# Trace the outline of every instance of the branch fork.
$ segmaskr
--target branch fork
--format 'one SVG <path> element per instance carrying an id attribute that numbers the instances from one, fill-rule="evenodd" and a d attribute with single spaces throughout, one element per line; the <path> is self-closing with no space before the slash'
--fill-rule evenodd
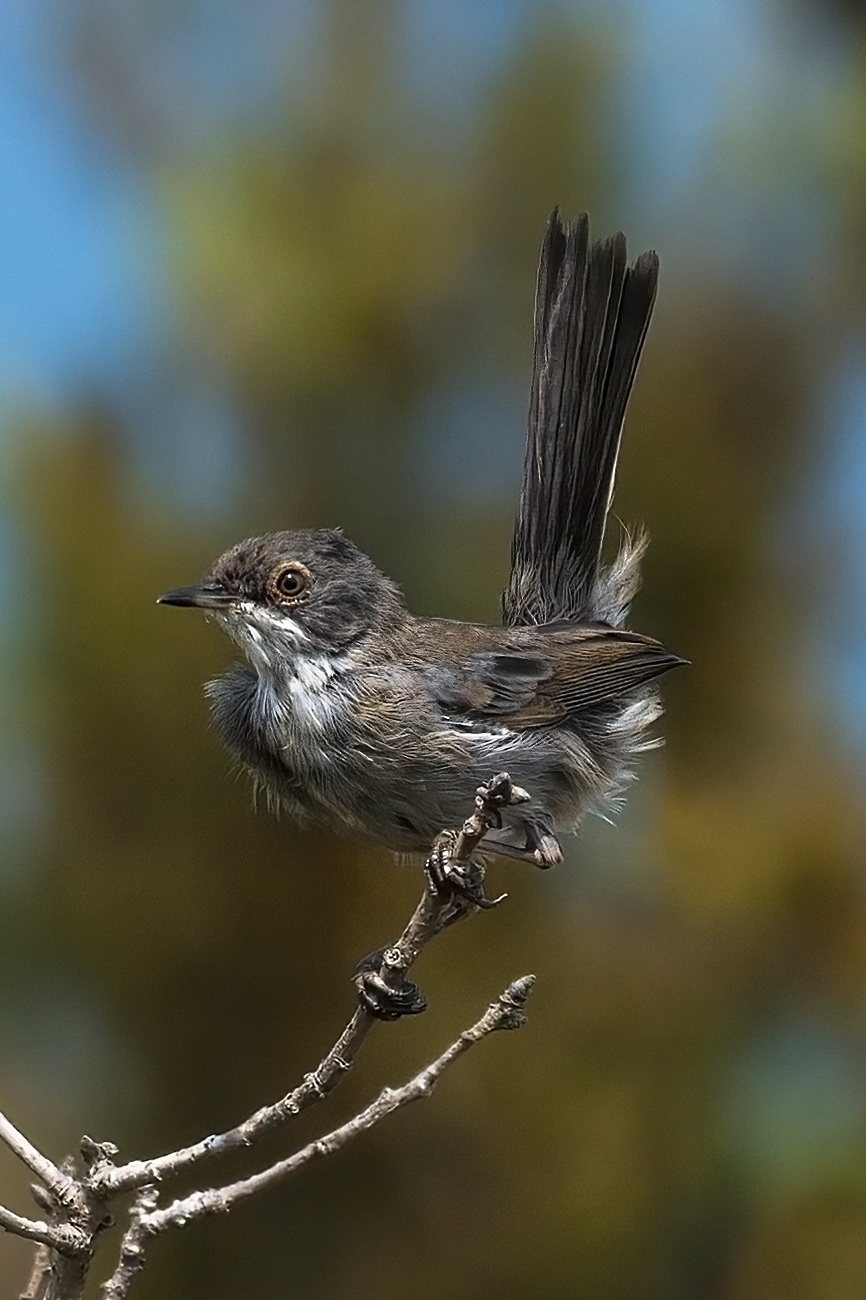
<path id="1" fill-rule="evenodd" d="M 376 1099 L 347 1122 L 241 1181 L 207 1187 L 160 1205 L 161 1185 L 219 1155 L 251 1146 L 313 1104 L 324 1101 L 349 1070 L 375 1021 L 423 1011 L 427 1000 L 406 974 L 430 940 L 456 921 L 501 902 L 483 895 L 484 865 L 473 857 L 487 831 L 500 824 L 500 808 L 529 797 L 503 773 L 477 790 L 474 811 L 458 833 L 446 832 L 438 837 L 427 863 L 425 891 L 398 941 L 361 962 L 355 976 L 360 1002 L 350 1022 L 317 1067 L 295 1088 L 273 1104 L 262 1107 L 233 1128 L 162 1156 L 116 1164 L 117 1146 L 84 1136 L 80 1145 L 81 1173 L 70 1159 L 56 1166 L 0 1112 L 0 1141 L 38 1178 L 31 1191 L 45 1219 L 25 1218 L 0 1205 L 0 1228 L 38 1243 L 31 1276 L 20 1300 L 80 1300 L 100 1232 L 111 1223 L 110 1203 L 121 1194 L 135 1192 L 114 1272 L 102 1288 L 103 1300 L 123 1300 L 145 1263 L 147 1243 L 154 1237 L 205 1216 L 230 1210 L 235 1204 L 277 1184 L 320 1156 L 329 1156 L 403 1106 L 428 1096 L 443 1073 L 464 1053 L 493 1031 L 520 1028 L 535 976 L 527 975 L 509 985 L 488 1009 L 439 1056 L 401 1087 L 383 1089 Z"/>

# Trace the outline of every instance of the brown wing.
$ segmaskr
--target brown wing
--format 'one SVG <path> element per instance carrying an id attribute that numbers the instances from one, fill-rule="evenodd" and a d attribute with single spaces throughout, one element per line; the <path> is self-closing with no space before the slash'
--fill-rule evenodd
<path id="1" fill-rule="evenodd" d="M 470 725 L 497 724 L 520 730 L 549 725 L 577 713 L 612 700 L 624 699 L 653 679 L 685 662 L 669 652 L 658 642 L 638 634 L 600 627 L 561 628 L 535 628 L 536 636 L 543 639 L 537 651 L 492 651 L 475 654 L 446 669 L 437 669 L 431 685 L 435 698 L 447 714 Z"/>

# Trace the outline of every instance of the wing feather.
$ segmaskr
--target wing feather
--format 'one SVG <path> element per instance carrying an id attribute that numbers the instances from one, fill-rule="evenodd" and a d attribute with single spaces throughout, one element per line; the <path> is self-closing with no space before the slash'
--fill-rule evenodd
<path id="1" fill-rule="evenodd" d="M 535 628 L 536 634 L 549 635 L 548 653 L 530 653 L 520 650 L 477 653 L 446 669 L 438 666 L 429 684 L 439 706 L 455 721 L 465 721 L 468 725 L 494 724 L 522 730 L 553 724 L 610 701 L 622 701 L 657 677 L 684 662 L 651 638 L 605 627 Z"/>

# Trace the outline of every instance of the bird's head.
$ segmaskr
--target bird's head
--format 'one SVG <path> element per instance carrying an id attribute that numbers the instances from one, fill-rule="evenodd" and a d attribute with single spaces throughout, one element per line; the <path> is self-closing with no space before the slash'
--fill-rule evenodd
<path id="1" fill-rule="evenodd" d="M 159 603 L 204 609 L 244 650 L 254 664 L 271 657 L 304 652 L 311 654 L 343 650 L 367 632 L 385 631 L 398 625 L 405 613 L 400 592 L 353 543 L 338 530 L 297 530 L 272 533 L 242 541 L 220 557 L 199 585 L 168 591 L 159 597 Z"/>

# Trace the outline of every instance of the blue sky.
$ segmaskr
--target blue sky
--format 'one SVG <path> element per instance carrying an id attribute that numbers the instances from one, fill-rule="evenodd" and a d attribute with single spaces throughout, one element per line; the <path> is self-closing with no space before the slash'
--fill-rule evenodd
<path id="1" fill-rule="evenodd" d="M 145 352 L 157 335 L 161 271 L 159 215 L 139 174 L 107 136 L 95 131 L 77 92 L 64 10 L 53 0 L 12 0 L 0 13 L 0 299 L 0 391 L 28 390 L 61 397 L 93 376 L 111 382 Z M 679 200 L 693 214 L 695 187 L 707 184 L 719 167 L 717 155 L 741 108 L 766 117 L 769 132 L 782 104 L 787 121 L 795 104 L 808 134 L 811 102 L 840 71 L 841 50 L 822 32 L 806 43 L 801 30 L 787 31 L 759 0 L 707 0 L 697 7 L 678 0 L 632 0 L 620 29 L 627 34 L 625 104 L 636 243 L 646 226 L 676 221 Z M 169 40 L 156 45 L 136 9 L 125 6 L 127 40 L 153 55 L 154 75 L 176 107 L 183 98 L 187 131 L 266 106 L 304 47 L 315 38 L 315 5 L 309 0 L 277 6 L 266 0 L 254 9 L 225 0 L 211 9 L 215 19 L 203 26 L 197 5 L 181 6 Z M 494 69 L 525 18 L 520 1 L 449 0 L 433 7 L 416 0 L 408 6 L 408 69 L 415 85 L 450 103 L 472 93 Z M 710 186 L 724 200 L 724 176 Z M 753 241 L 755 212 L 747 223 Z"/>
<path id="2" fill-rule="evenodd" d="M 94 378 L 110 379 L 131 363 L 151 331 L 156 303 L 149 289 L 158 266 L 154 248 L 155 214 L 148 213 L 148 195 L 137 177 L 95 139 L 74 111 L 70 82 L 47 36 L 48 5 L 5 5 L 0 16 L 0 240 L 0 390 L 5 400 L 61 398 Z"/>

